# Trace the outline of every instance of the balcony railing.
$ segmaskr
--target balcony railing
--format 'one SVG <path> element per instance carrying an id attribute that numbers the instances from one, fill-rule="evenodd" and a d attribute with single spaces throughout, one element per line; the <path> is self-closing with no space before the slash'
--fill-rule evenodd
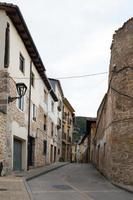
<path id="1" fill-rule="evenodd" d="M 58 129 L 62 128 L 61 127 L 61 119 L 58 118 L 57 130 Z"/>

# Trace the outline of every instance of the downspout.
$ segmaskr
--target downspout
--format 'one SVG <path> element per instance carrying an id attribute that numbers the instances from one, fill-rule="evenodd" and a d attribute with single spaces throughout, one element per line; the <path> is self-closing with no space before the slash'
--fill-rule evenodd
<path id="1" fill-rule="evenodd" d="M 32 61 L 30 61 L 30 73 L 29 88 L 29 98 L 28 113 L 28 132 L 27 141 L 28 139 L 27 144 L 27 170 L 29 170 L 29 153 L 30 143 L 29 142 L 30 134 L 31 122 L 30 124 L 31 120 L 31 82 L 32 68 Z"/>

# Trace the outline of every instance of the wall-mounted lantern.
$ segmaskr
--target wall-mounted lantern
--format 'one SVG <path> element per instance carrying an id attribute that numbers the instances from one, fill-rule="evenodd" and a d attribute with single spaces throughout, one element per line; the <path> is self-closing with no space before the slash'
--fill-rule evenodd
<path id="1" fill-rule="evenodd" d="M 19 96 L 17 97 L 13 97 L 9 96 L 8 99 L 8 103 L 15 101 L 15 100 L 20 98 L 25 95 L 25 94 L 27 90 L 27 86 L 23 83 L 16 83 L 16 86 L 17 92 Z"/>

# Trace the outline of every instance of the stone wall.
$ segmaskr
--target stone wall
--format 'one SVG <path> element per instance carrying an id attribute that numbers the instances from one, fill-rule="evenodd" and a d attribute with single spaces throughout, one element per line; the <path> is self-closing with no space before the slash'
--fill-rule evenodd
<path id="1" fill-rule="evenodd" d="M 24 127 L 26 131 L 27 137 L 28 139 L 28 112 L 29 100 L 28 96 L 29 92 L 28 89 L 25 96 L 25 101 L 24 112 L 19 109 L 16 101 L 9 103 L 8 102 L 8 96 L 15 97 L 18 95 L 16 91 L 16 82 L 10 77 L 9 76 L 6 70 L 1 70 L 0 73 L 0 163 L 2 160 L 4 167 L 3 173 L 8 173 L 12 171 L 13 157 L 13 137 L 14 133 L 12 130 L 12 123 L 15 122 L 20 126 L 18 127 Z M 33 121 L 31 115 L 31 127 L 30 134 L 34 139 L 35 137 L 35 150 L 34 161 L 35 167 L 41 166 L 45 165 L 46 161 L 46 159 L 43 150 L 43 146 L 44 148 L 43 141 L 48 138 L 46 138 L 46 131 L 44 131 L 44 112 L 43 108 L 41 106 L 37 107 L 37 117 L 36 121 Z M 18 138 L 23 141 L 23 139 L 19 134 L 19 130 L 20 129 L 16 130 L 18 133 L 17 138 Z M 32 108 L 32 103 L 31 105 L 31 110 Z"/>
<path id="2" fill-rule="evenodd" d="M 31 134 L 33 133 L 35 136 L 35 165 L 36 167 L 43 166 L 46 164 L 46 155 L 44 155 L 43 149 L 44 145 L 43 144 L 44 140 L 47 140 L 46 130 L 45 132 L 44 127 L 44 111 L 42 107 L 40 105 L 38 109 L 37 107 L 37 117 L 36 121 L 33 121 L 32 119 L 31 128 L 32 126 L 31 130 Z"/>
<path id="3" fill-rule="evenodd" d="M 109 178 L 114 181 L 121 182 L 127 184 L 133 184 L 133 121 L 133 19 L 131 19 L 122 26 L 114 35 L 111 49 L 110 71 L 109 78 L 109 86 L 108 91 L 106 97 L 100 107 L 98 111 L 98 117 L 95 141 L 96 144 L 95 149 L 95 156 L 94 161 L 98 169 Z"/>
<path id="4" fill-rule="evenodd" d="M 11 140 L 10 127 L 8 123 L 8 104 L 9 86 L 8 88 L 9 82 L 9 76 L 6 70 L 0 70 L 0 160 L 3 164 L 4 170 L 3 168 L 3 173 L 6 173 L 10 171 L 11 169 L 11 161 L 12 163 L 11 156 Z"/>

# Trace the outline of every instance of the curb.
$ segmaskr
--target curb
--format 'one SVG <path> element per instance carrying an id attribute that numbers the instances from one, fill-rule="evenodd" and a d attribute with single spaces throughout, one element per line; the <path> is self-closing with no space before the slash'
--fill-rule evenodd
<path id="1" fill-rule="evenodd" d="M 112 181 L 111 183 L 119 188 L 129 192 L 132 193 L 133 193 L 133 186 L 128 185 L 120 184 L 116 182 L 114 182 Z"/>
<path id="2" fill-rule="evenodd" d="M 55 170 L 60 168 L 64 166 L 69 164 L 70 163 L 66 163 L 52 168 L 50 169 L 48 169 L 38 173 L 38 174 L 33 175 L 30 177 L 26 177 L 24 178 L 27 182 L 35 178 L 48 173 Z"/>
<path id="3" fill-rule="evenodd" d="M 29 199 L 32 200 L 33 200 L 33 197 L 32 192 L 29 185 L 28 186 L 28 181 L 29 181 L 35 178 L 48 173 L 55 170 L 65 166 L 69 164 L 70 163 L 66 163 L 52 168 L 50 169 L 45 170 L 41 172 L 31 176 L 32 177 L 23 177 L 23 181 L 26 189 L 29 196 Z"/>
<path id="4" fill-rule="evenodd" d="M 33 200 L 33 196 L 30 188 L 25 178 L 23 178 L 23 181 L 26 189 L 29 196 L 29 199 L 32 200 Z"/>

